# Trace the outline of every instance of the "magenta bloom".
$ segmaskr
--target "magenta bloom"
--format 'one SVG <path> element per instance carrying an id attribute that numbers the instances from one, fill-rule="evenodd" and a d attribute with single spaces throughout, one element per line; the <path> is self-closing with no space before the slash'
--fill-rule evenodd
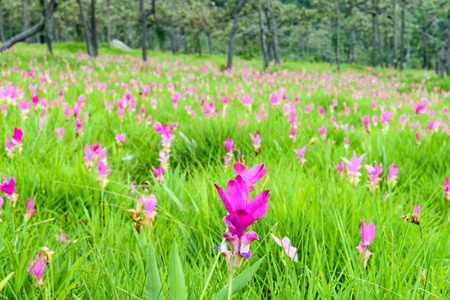
<path id="1" fill-rule="evenodd" d="M 444 182 L 444 184 L 445 185 L 441 186 L 444 190 L 445 194 L 445 199 L 450 201 L 450 182 L 448 178 L 446 178 Z"/>
<path id="2" fill-rule="evenodd" d="M 235 180 L 229 180 L 227 187 L 227 194 L 217 185 L 215 185 L 218 192 L 229 214 L 229 215 L 223 218 L 224 223 L 230 230 L 233 236 L 235 235 L 239 238 L 243 237 L 245 230 L 257 220 L 265 216 L 268 206 L 269 194 L 268 190 L 264 191 L 259 194 L 250 202 L 248 185 L 239 174 Z"/>
<path id="3" fill-rule="evenodd" d="M 154 173 L 157 178 L 158 182 L 162 183 L 161 182 L 163 181 L 163 177 L 164 169 L 163 167 L 159 167 L 157 170 L 154 166 L 152 166 Z"/>
<path id="4" fill-rule="evenodd" d="M 150 224 L 154 222 L 154 219 L 157 213 L 154 210 L 157 204 L 157 200 L 155 196 L 152 194 L 151 194 L 147 197 L 146 197 L 141 194 L 141 198 L 144 208 L 144 216 Z"/>
<path id="5" fill-rule="evenodd" d="M 228 156 L 232 157 L 233 155 L 233 140 L 230 140 L 228 137 L 224 143 L 225 146 L 228 152 Z"/>
<path id="6" fill-rule="evenodd" d="M 306 158 L 305 160 L 304 156 L 307 145 L 305 145 L 301 148 L 303 149 L 294 149 L 294 151 L 298 156 L 299 165 L 302 166 L 304 166 L 302 165 L 306 162 Z"/>
<path id="7" fill-rule="evenodd" d="M 344 149 L 347 150 L 349 145 L 349 139 L 350 138 L 346 137 L 344 139 Z"/>
<path id="8" fill-rule="evenodd" d="M 317 129 L 319 132 L 322 138 L 325 139 L 326 133 L 326 128 L 324 124 L 323 126 Z"/>
<path id="9" fill-rule="evenodd" d="M 10 180 L 6 174 L 5 174 L 2 182 L 0 185 L 0 191 L 2 191 L 7 195 L 5 196 L 10 196 L 14 194 L 15 190 L 15 179 L 12 175 Z"/>
<path id="10" fill-rule="evenodd" d="M 169 136 L 173 130 L 174 131 L 177 128 L 178 124 L 179 123 L 172 123 L 170 128 L 168 125 L 161 125 L 161 123 L 157 122 L 153 125 L 153 127 L 161 136 L 166 135 L 164 136 Z"/>
<path id="11" fill-rule="evenodd" d="M 22 129 L 18 128 L 15 127 L 13 131 L 12 140 L 14 144 L 16 144 L 21 143 L 23 135 L 23 133 Z"/>
<path id="12" fill-rule="evenodd" d="M 341 177 L 343 176 L 344 164 L 343 162 L 339 162 L 336 168 L 338 170 L 339 174 Z"/>
<path id="13" fill-rule="evenodd" d="M 367 130 L 370 130 L 370 121 L 371 121 L 369 117 L 368 116 L 364 116 L 361 120 Z"/>
<path id="14" fill-rule="evenodd" d="M 46 261 L 44 257 L 40 257 L 43 255 L 40 252 L 33 261 L 31 261 L 27 270 L 27 272 L 31 275 L 34 280 L 36 280 L 36 285 L 39 287 L 43 287 L 44 283 L 42 279 L 43 277 L 45 268 L 48 262 Z"/>
<path id="15" fill-rule="evenodd" d="M 368 173 L 368 180 L 369 178 L 368 184 L 369 190 L 373 191 L 379 187 L 378 184 L 381 180 L 379 177 L 382 171 L 382 164 L 378 165 L 376 161 L 374 165 L 375 166 L 367 165 L 366 166 L 366 170 Z"/>
<path id="16" fill-rule="evenodd" d="M 394 186 L 397 182 L 398 176 L 397 176 L 399 172 L 398 167 L 395 166 L 393 162 L 389 167 L 388 182 L 390 184 Z"/>
<path id="17" fill-rule="evenodd" d="M 236 176 L 240 176 L 245 182 L 247 185 L 249 192 L 255 190 L 254 184 L 262 179 L 265 175 L 268 169 L 264 169 L 264 163 L 255 166 L 249 169 L 247 169 L 241 162 L 240 164 L 240 160 L 238 157 L 238 162 L 234 164 L 234 171 Z"/>
<path id="18" fill-rule="evenodd" d="M 55 129 L 55 130 L 57 134 L 57 138 L 60 142 L 62 140 L 64 133 L 64 128 L 62 127 L 58 128 Z"/>
<path id="19" fill-rule="evenodd" d="M 101 160 L 97 162 L 97 166 L 98 172 L 97 174 L 98 176 L 97 180 L 99 181 L 102 188 L 105 188 L 109 181 L 109 180 L 106 179 L 107 176 L 110 172 L 111 171 L 106 168 L 108 168 L 108 164 L 107 162 L 105 163 Z"/>
<path id="20" fill-rule="evenodd" d="M 34 198 L 33 198 L 26 200 L 27 212 L 24 216 L 24 220 L 27 221 L 29 221 L 31 218 L 33 214 L 37 213 L 37 210 L 36 212 L 35 207 Z"/>
<path id="21" fill-rule="evenodd" d="M 298 258 L 297 253 L 296 255 L 297 249 L 296 248 L 291 246 L 291 242 L 289 238 L 285 236 L 282 240 L 281 240 L 271 233 L 271 235 L 275 242 L 281 247 L 282 247 L 290 259 L 295 260 L 293 261 L 298 262 Z"/>
<path id="22" fill-rule="evenodd" d="M 255 137 L 254 135 L 253 137 L 252 133 L 249 133 L 250 136 L 253 142 L 253 145 L 255 149 L 255 152 L 259 152 L 259 148 L 261 147 L 261 139 L 259 133 L 256 133 Z"/>
<path id="23" fill-rule="evenodd" d="M 361 220 L 361 244 L 357 247 L 356 247 L 360 254 L 364 253 L 363 262 L 363 264 L 364 268 L 367 264 L 368 259 L 369 259 L 372 254 L 369 250 L 368 250 L 375 236 L 375 227 L 372 221 L 367 227 L 365 224 L 365 220 Z"/>
<path id="24" fill-rule="evenodd" d="M 356 154 L 355 150 L 353 156 L 350 161 L 346 158 L 342 158 L 346 164 L 347 168 L 347 173 L 350 177 L 350 181 L 355 188 L 356 186 L 360 180 L 359 178 L 362 174 L 358 171 L 361 167 L 361 163 L 365 156 L 365 154 L 362 155 L 358 158 L 356 155 Z"/>
<path id="25" fill-rule="evenodd" d="M 121 146 L 125 143 L 126 138 L 125 134 L 116 134 L 115 138 L 118 145 Z"/>
<path id="26" fill-rule="evenodd" d="M 159 153 L 160 157 L 159 161 L 161 162 L 161 167 L 166 171 L 168 169 L 169 165 L 168 160 L 171 155 L 167 155 L 163 150 L 160 150 Z"/>

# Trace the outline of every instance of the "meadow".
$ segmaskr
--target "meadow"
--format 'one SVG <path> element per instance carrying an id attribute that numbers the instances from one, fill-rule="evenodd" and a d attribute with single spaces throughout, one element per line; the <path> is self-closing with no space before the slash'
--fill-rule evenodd
<path id="1" fill-rule="evenodd" d="M 146 64 L 139 57 L 139 51 L 125 52 L 103 48 L 95 60 L 83 54 L 83 44 L 55 44 L 55 56 L 47 56 L 45 46 L 20 44 L 1 55 L 0 104 L 0 135 L 6 144 L 0 160 L 1 186 L 0 219 L 0 299 L 230 299 L 230 286 L 233 299 L 450 299 L 450 195 L 449 134 L 448 81 L 434 77 L 433 71 L 396 71 L 345 65 L 338 74 L 327 65 L 287 61 L 263 73 L 260 60 L 236 60 L 233 70 L 224 70 L 225 56 L 173 56 L 152 51 Z"/>

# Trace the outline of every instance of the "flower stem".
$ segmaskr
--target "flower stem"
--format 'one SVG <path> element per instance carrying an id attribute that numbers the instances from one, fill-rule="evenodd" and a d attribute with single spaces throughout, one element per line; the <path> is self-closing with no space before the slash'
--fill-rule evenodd
<path id="1" fill-rule="evenodd" d="M 229 272 L 229 277 L 228 292 L 228 300 L 232 300 L 232 289 L 233 273 L 235 272 Z"/>

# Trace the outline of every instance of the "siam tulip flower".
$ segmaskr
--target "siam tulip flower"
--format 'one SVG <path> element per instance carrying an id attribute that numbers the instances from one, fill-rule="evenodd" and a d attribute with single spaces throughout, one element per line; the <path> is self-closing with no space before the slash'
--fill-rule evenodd
<path id="1" fill-rule="evenodd" d="M 411 222 L 420 226 L 420 218 L 419 216 L 420 208 L 419 204 L 416 204 L 416 205 L 414 208 L 411 220 Z M 409 212 L 408 214 L 402 217 L 405 223 L 407 224 L 411 216 L 411 215 Z"/>
<path id="2" fill-rule="evenodd" d="M 167 135 L 169 136 L 163 135 L 162 137 L 162 141 L 161 143 L 163 147 L 164 153 L 165 151 L 168 155 L 170 153 L 170 149 L 172 145 L 171 143 L 172 141 L 175 137 L 175 135 Z"/>
<path id="3" fill-rule="evenodd" d="M 161 149 L 159 153 L 160 157 L 159 161 L 161 162 L 160 166 L 165 170 L 163 171 L 167 171 L 169 166 L 168 160 L 171 155 L 168 155 L 162 150 Z"/>
<path id="4" fill-rule="evenodd" d="M 361 120 L 364 125 L 366 131 L 370 132 L 370 118 L 368 116 L 364 116 Z"/>
<path id="5" fill-rule="evenodd" d="M 157 177 L 157 180 L 160 184 L 163 181 L 164 177 L 163 178 L 164 168 L 160 167 L 157 170 L 153 165 L 152 168 L 156 177 Z"/>
<path id="6" fill-rule="evenodd" d="M 445 199 L 450 201 L 450 182 L 448 178 L 446 178 L 444 182 L 444 184 L 445 185 L 441 186 L 444 190 L 445 194 Z"/>
<path id="7" fill-rule="evenodd" d="M 291 127 L 289 138 L 291 138 L 292 142 L 295 142 L 296 138 L 297 131 L 296 131 L 294 127 Z"/>
<path id="8" fill-rule="evenodd" d="M 284 249 L 284 250 L 286 254 L 289 258 L 290 260 L 294 260 L 294 262 L 298 262 L 298 258 L 297 253 L 296 255 L 297 250 L 296 248 L 291 246 L 291 242 L 289 238 L 285 236 L 282 240 L 281 240 L 271 233 L 271 236 L 276 243 L 277 244 Z M 282 257 L 284 254 L 283 252 Z"/>
<path id="9" fill-rule="evenodd" d="M 395 166 L 393 162 L 389 167 L 388 182 L 389 185 L 395 186 L 397 184 L 398 176 L 397 176 L 399 172 L 398 167 Z"/>
<path id="10" fill-rule="evenodd" d="M 111 171 L 106 168 L 108 168 L 108 164 L 103 162 L 104 161 L 98 161 L 97 164 L 98 173 L 97 171 L 98 178 L 96 179 L 99 181 L 100 185 L 102 188 L 103 189 L 105 188 L 109 181 L 106 177 L 110 172 Z"/>
<path id="11" fill-rule="evenodd" d="M 45 258 L 45 257 L 46 256 L 42 257 L 42 253 L 39 253 L 34 260 L 30 262 L 28 269 L 27 267 L 27 272 L 31 275 L 34 280 L 36 280 L 36 288 L 40 288 L 44 286 L 44 283 L 42 279 L 44 274 L 44 271 L 48 262 Z"/>
<path id="12" fill-rule="evenodd" d="M 318 110 L 321 118 L 323 119 L 324 117 L 324 112 L 325 112 L 323 107 L 319 107 Z"/>
<path id="13" fill-rule="evenodd" d="M 301 148 L 303 149 L 294 149 L 294 151 L 298 156 L 297 158 L 300 166 L 302 167 L 306 161 L 306 159 L 304 157 L 305 152 L 307 145 L 305 145 Z"/>
<path id="14" fill-rule="evenodd" d="M 223 159 L 224 161 L 224 165 L 226 169 L 231 161 L 231 158 L 227 155 L 226 156 L 225 155 Z"/>
<path id="15" fill-rule="evenodd" d="M 322 139 L 325 140 L 326 134 L 326 128 L 324 124 L 323 126 L 317 129 L 318 130 L 320 134 Z"/>
<path id="16" fill-rule="evenodd" d="M 149 115 L 146 120 L 146 126 L 152 125 L 151 124 L 152 120 L 152 116 L 150 115 Z"/>
<path id="17" fill-rule="evenodd" d="M 353 186 L 355 188 L 359 181 L 360 181 L 359 176 L 360 178 L 361 174 L 359 170 L 361 167 L 361 163 L 365 156 L 365 154 L 362 155 L 358 158 L 357 158 L 355 150 L 353 156 L 350 161 L 346 158 L 342 158 L 346 164 L 347 169 L 347 173 L 349 176 L 349 180 Z"/>
<path id="18" fill-rule="evenodd" d="M 400 116 L 399 121 L 399 122 L 403 131 L 404 127 L 405 129 L 406 118 L 406 114 L 405 116 L 404 114 Z"/>
<path id="19" fill-rule="evenodd" d="M 265 175 L 268 169 L 264 169 L 264 163 L 255 166 L 249 169 L 248 169 L 240 162 L 240 158 L 238 156 L 238 162 L 234 164 L 234 171 L 236 176 L 239 176 L 245 181 L 250 192 L 254 190 L 255 190 L 254 184 L 261 180 Z"/>
<path id="20" fill-rule="evenodd" d="M 339 162 L 336 168 L 338 170 L 339 174 L 341 177 L 342 179 L 343 175 L 344 168 L 344 164 L 343 162 Z"/>
<path id="21" fill-rule="evenodd" d="M 350 138 L 346 137 L 344 139 L 344 149 L 347 150 L 349 146 L 349 139 Z"/>
<path id="22" fill-rule="evenodd" d="M 31 106 L 25 101 L 18 101 L 19 108 L 20 114 L 20 116 L 22 120 L 26 120 L 28 118 L 27 114 L 28 116 L 30 110 L 29 108 Z"/>
<path id="23" fill-rule="evenodd" d="M 41 117 L 39 120 L 39 129 L 42 133 L 44 124 L 45 119 Z"/>
<path id="24" fill-rule="evenodd" d="M 33 198 L 26 200 L 27 212 L 28 213 L 24 214 L 24 218 L 25 222 L 31 220 L 32 215 L 38 212 L 35 209 L 35 207 L 34 198 Z"/>
<path id="25" fill-rule="evenodd" d="M 242 128 L 245 123 L 245 121 L 243 120 L 239 120 L 238 124 L 239 128 Z"/>
<path id="26" fill-rule="evenodd" d="M 126 135 L 124 134 L 116 134 L 115 138 L 117 143 L 119 146 L 120 147 L 124 144 L 126 139 Z"/>
<path id="27" fill-rule="evenodd" d="M 134 194 L 136 191 L 137 187 L 137 183 L 136 181 L 130 185 L 130 194 Z"/>
<path id="28" fill-rule="evenodd" d="M 230 158 L 230 160 L 232 156 L 233 158 L 233 140 L 230 140 L 228 137 L 224 143 L 225 147 L 227 150 L 227 156 L 231 157 Z"/>
<path id="29" fill-rule="evenodd" d="M 57 134 L 57 138 L 58 142 L 61 142 L 63 138 L 64 132 L 64 128 L 62 127 L 58 128 L 55 129 L 55 130 Z"/>
<path id="30" fill-rule="evenodd" d="M 253 141 L 254 151 L 255 149 L 255 154 L 258 155 L 260 150 L 261 144 L 260 146 L 261 141 L 260 136 L 258 132 L 257 131 L 254 137 L 252 134 L 253 133 L 249 133 L 250 136 Z"/>
<path id="31" fill-rule="evenodd" d="M 157 107 L 157 100 L 151 100 L 151 105 L 153 109 L 156 109 Z"/>
<path id="32" fill-rule="evenodd" d="M 0 191 L 4 192 L 3 196 L 1 197 L 8 199 L 10 202 L 12 207 L 15 207 L 17 200 L 19 196 L 18 194 L 15 194 L 15 179 L 12 175 L 10 180 L 6 174 L 5 174 L 2 182 L 0 185 Z"/>
<path id="33" fill-rule="evenodd" d="M 416 138 L 416 141 L 417 145 L 420 145 L 420 137 L 419 133 L 417 133 L 415 134 Z"/>
<path id="34" fill-rule="evenodd" d="M 377 126 L 378 122 L 378 117 L 377 116 L 373 116 L 372 119 L 372 120 L 374 124 L 374 126 Z"/>
<path id="35" fill-rule="evenodd" d="M 269 194 L 268 190 L 264 191 L 258 195 L 250 202 L 247 184 L 239 174 L 235 180 L 229 180 L 227 187 L 227 195 L 219 186 L 215 185 L 218 192 L 229 214 L 223 218 L 224 223 L 230 231 L 223 234 L 223 239 L 224 237 L 231 248 L 229 252 L 225 243 L 218 247 L 213 248 L 218 250 L 224 255 L 230 275 L 232 275 L 241 265 L 243 258 L 249 259 L 251 257 L 250 244 L 255 240 L 259 239 L 258 234 L 253 231 L 244 232 L 251 225 L 257 220 L 265 216 L 268 206 Z"/>
<path id="36" fill-rule="evenodd" d="M 84 120 L 80 119 L 75 119 L 76 128 L 77 136 L 77 137 L 81 137 L 83 134 L 83 128 L 82 121 Z"/>
<path id="37" fill-rule="evenodd" d="M 368 250 L 375 236 L 375 227 L 372 221 L 367 227 L 365 224 L 365 220 L 361 220 L 361 244 L 357 247 L 356 247 L 360 254 L 364 254 L 362 263 L 364 268 L 368 265 L 367 264 L 368 260 L 373 253 L 372 253 Z"/>
<path id="38" fill-rule="evenodd" d="M 372 192 L 380 186 L 378 184 L 381 180 L 381 178 L 379 178 L 380 173 L 381 175 L 382 169 L 382 164 L 378 165 L 376 161 L 375 162 L 374 166 L 368 165 L 366 165 L 366 170 L 368 173 L 368 180 L 369 178 L 368 185 L 367 185 L 370 191 Z"/>
<path id="39" fill-rule="evenodd" d="M 67 240 L 66 236 L 62 229 L 60 230 L 61 234 L 60 236 L 56 236 L 55 240 L 60 242 L 64 244 L 65 243 L 69 242 L 71 241 Z"/>
<path id="40" fill-rule="evenodd" d="M 0 198 L 0 208 L 3 206 L 4 202 L 3 198 L 1 196 Z M 0 209 L 0 216 L 3 214 L 3 213 Z M 0 218 L 0 223 L 1 223 L 4 221 Z"/>
<path id="41" fill-rule="evenodd" d="M 141 198 L 144 208 L 144 212 L 143 210 L 145 221 L 142 223 L 147 226 L 148 226 L 153 224 L 157 213 L 154 210 L 157 204 L 157 200 L 155 196 L 151 194 L 147 197 L 141 194 Z"/>

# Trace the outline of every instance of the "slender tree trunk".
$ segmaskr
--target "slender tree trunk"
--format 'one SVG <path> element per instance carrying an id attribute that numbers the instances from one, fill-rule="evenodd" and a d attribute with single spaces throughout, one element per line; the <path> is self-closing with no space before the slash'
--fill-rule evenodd
<path id="1" fill-rule="evenodd" d="M 200 38 L 200 31 L 197 31 L 196 36 L 196 40 L 198 47 L 197 46 L 199 53 L 199 55 L 202 56 L 202 50 Z"/>
<path id="2" fill-rule="evenodd" d="M 197 50 L 196 48 L 195 33 L 193 32 L 191 32 L 191 36 L 192 50 L 192 54 L 195 54 Z"/>
<path id="3" fill-rule="evenodd" d="M 258 13 L 260 29 L 261 49 L 263 56 L 264 66 L 263 66 L 265 70 L 268 66 L 268 59 L 266 43 L 266 39 L 265 35 L 266 31 L 264 25 L 263 18 L 262 20 L 262 15 L 261 0 L 258 0 Z"/>
<path id="4" fill-rule="evenodd" d="M 267 25 L 266 36 L 266 41 L 268 62 L 270 62 L 275 59 L 274 58 L 273 40 L 272 37 L 272 28 L 271 23 L 269 20 L 269 15 L 267 9 L 264 9 L 264 14 Z M 268 34 L 270 34 L 270 38 L 268 40 L 267 38 Z"/>
<path id="5" fill-rule="evenodd" d="M 413 8 L 411 8 L 409 12 L 408 32 L 407 48 L 406 61 L 406 66 L 409 70 L 410 66 L 410 59 L 411 47 L 412 29 L 411 31 L 412 20 Z"/>
<path id="6" fill-rule="evenodd" d="M 141 40 L 142 54 L 142 58 L 145 63 L 147 60 L 147 25 L 146 18 L 147 20 L 147 15 L 144 9 L 144 6 L 143 1 L 145 0 L 139 0 L 139 5 L 141 24 Z"/>
<path id="7" fill-rule="evenodd" d="M 352 45 L 351 62 L 354 66 L 356 59 L 356 19 L 355 15 L 353 15 L 352 26 Z"/>
<path id="8" fill-rule="evenodd" d="M 393 47 L 392 58 L 393 64 L 395 69 L 397 69 L 397 28 L 396 21 L 397 17 L 396 12 L 396 0 L 392 0 L 392 10 L 393 30 Z"/>
<path id="9" fill-rule="evenodd" d="M 401 37 L 400 56 L 400 63 L 399 61 L 400 67 L 400 71 L 403 71 L 404 53 L 404 41 L 405 23 L 405 0 L 402 1 L 401 21 Z"/>
<path id="10" fill-rule="evenodd" d="M 277 23 L 275 18 L 272 6 L 269 0 L 266 0 L 267 7 L 269 11 L 271 18 L 272 27 L 273 33 L 273 43 L 274 53 L 275 63 L 279 65 L 281 62 L 279 54 L 278 43 L 277 27 Z"/>
<path id="11" fill-rule="evenodd" d="M 185 29 L 184 26 L 181 30 L 181 33 L 183 37 L 184 45 L 184 52 L 186 53 L 190 52 L 188 50 L 188 39 L 186 35 Z"/>
<path id="12" fill-rule="evenodd" d="M 53 55 L 52 44 L 52 39 L 51 35 L 50 24 L 51 20 L 50 19 L 53 12 L 53 8 L 50 7 L 48 8 L 45 0 L 41 0 L 42 12 L 43 17 L 44 21 L 44 25 L 46 40 L 48 51 L 51 55 Z M 52 6 L 52 3 L 48 4 Z"/>
<path id="13" fill-rule="evenodd" d="M 376 21 L 377 37 L 377 41 L 379 57 L 379 60 L 381 68 L 384 68 L 384 57 L 382 41 L 380 29 L 378 17 L 378 15 L 376 15 Z"/>
<path id="14" fill-rule="evenodd" d="M 423 69 L 427 70 L 428 68 L 428 35 L 427 37 L 428 31 L 427 33 L 428 25 L 427 27 L 428 19 L 428 14 L 424 8 L 422 7 L 421 11 L 422 11 L 422 38 L 422 43 Z"/>
<path id="15" fill-rule="evenodd" d="M 375 68 L 377 64 L 377 62 L 376 64 L 377 50 L 376 31 L 376 7 L 375 0 L 372 0 L 372 13 L 371 11 L 372 17 L 372 63 Z"/>
<path id="16" fill-rule="evenodd" d="M 90 43 L 91 39 L 90 36 L 90 32 L 88 24 L 87 18 L 84 12 L 83 7 L 81 0 L 77 0 L 80 10 L 80 14 L 82 21 L 85 33 L 86 44 L 87 48 L 87 53 L 90 57 L 91 55 L 91 47 Z"/>
<path id="17" fill-rule="evenodd" d="M 3 44 L 5 41 L 5 37 L 3 23 L 3 15 L 2 4 L 1 0 L 0 1 L 0 39 Z"/>
<path id="18" fill-rule="evenodd" d="M 98 44 L 96 26 L 96 0 L 91 0 L 91 29 L 92 47 L 93 53 L 92 53 L 94 57 L 98 56 Z"/>
<path id="19" fill-rule="evenodd" d="M 205 34 L 207 38 L 208 44 L 208 49 L 210 56 L 212 53 L 212 46 L 211 35 L 209 31 L 205 31 Z"/>
<path id="20" fill-rule="evenodd" d="M 22 0 L 21 3 L 22 1 L 23 19 L 23 25 L 24 29 L 22 30 L 26 31 L 30 26 L 30 17 L 28 8 L 28 4 L 26 0 Z M 27 43 L 31 43 L 32 41 L 30 37 L 29 37 L 24 41 Z"/>
<path id="21" fill-rule="evenodd" d="M 447 39 L 444 48 L 443 53 L 443 57 L 445 60 L 443 64 L 441 64 L 442 70 L 446 69 L 447 75 L 448 76 L 449 76 L 450 70 L 449 71 L 450 66 L 450 62 L 449 64 L 450 58 L 450 8 L 447 15 L 447 20 L 448 24 L 447 29 Z M 442 77 L 443 75 L 443 70 L 442 72 Z"/>
<path id="22" fill-rule="evenodd" d="M 107 39 L 108 47 L 110 47 L 111 39 L 111 18 L 110 5 L 110 1 L 112 0 L 106 0 L 107 7 L 106 11 L 107 17 Z M 145 42 L 145 39 L 144 40 Z"/>
<path id="23" fill-rule="evenodd" d="M 435 43 L 435 54 L 436 52 L 435 61 L 435 75 L 438 76 L 439 74 L 439 54 L 438 41 L 436 38 Z"/>
<path id="24" fill-rule="evenodd" d="M 340 16 L 339 1 L 337 0 L 335 0 L 336 12 L 337 30 L 336 34 L 337 36 L 336 55 L 337 72 L 340 72 L 340 24 Z"/>
<path id="25" fill-rule="evenodd" d="M 330 66 L 334 65 L 333 64 L 333 55 L 334 51 L 333 42 L 333 21 L 331 15 L 329 18 L 330 34 L 329 33 L 330 44 L 330 58 L 329 56 Z"/>
<path id="26" fill-rule="evenodd" d="M 170 42 L 172 54 L 174 55 L 176 54 L 175 45 L 175 32 L 173 22 L 173 13 L 172 11 L 170 18 Z M 171 9 L 173 12 L 173 2 L 171 2 Z"/>
<path id="27" fill-rule="evenodd" d="M 233 24 L 230 33 L 229 45 L 227 63 L 227 69 L 231 69 L 232 67 L 233 58 L 234 52 L 234 47 L 235 37 L 238 27 L 239 18 L 239 14 L 242 8 L 246 1 L 247 0 L 239 0 L 239 1 L 235 6 L 233 10 Z"/>

